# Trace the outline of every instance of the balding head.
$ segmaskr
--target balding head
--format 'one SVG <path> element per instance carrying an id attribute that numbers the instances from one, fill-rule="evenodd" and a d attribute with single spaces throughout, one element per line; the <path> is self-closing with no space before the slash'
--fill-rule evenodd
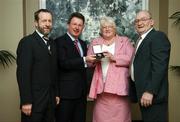
<path id="1" fill-rule="evenodd" d="M 150 12 L 146 10 L 142 10 L 138 12 L 136 16 L 136 18 L 139 16 L 143 16 L 147 18 L 152 18 L 152 16 Z"/>
<path id="2" fill-rule="evenodd" d="M 152 28 L 154 24 L 154 20 L 152 19 L 151 14 L 150 12 L 146 10 L 141 10 L 143 11 L 139 11 L 137 14 L 134 22 L 135 24 L 136 31 L 141 35 L 145 33 L 150 29 Z"/>

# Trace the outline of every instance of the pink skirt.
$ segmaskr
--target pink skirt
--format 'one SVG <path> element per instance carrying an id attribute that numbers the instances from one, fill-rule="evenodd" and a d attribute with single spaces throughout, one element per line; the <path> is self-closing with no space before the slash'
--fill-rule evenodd
<path id="1" fill-rule="evenodd" d="M 99 95 L 98 95 L 97 99 L 96 99 L 94 108 L 93 113 L 93 122 L 131 122 L 131 116 L 130 103 L 128 97 L 124 96 L 120 96 L 113 94 L 108 93 L 104 93 Z"/>

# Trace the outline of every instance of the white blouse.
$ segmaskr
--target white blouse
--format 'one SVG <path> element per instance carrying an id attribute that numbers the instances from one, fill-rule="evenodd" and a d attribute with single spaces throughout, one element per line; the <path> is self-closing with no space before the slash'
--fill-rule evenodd
<path id="1" fill-rule="evenodd" d="M 101 61 L 102 75 L 104 83 L 105 82 L 108 69 L 109 65 L 109 59 L 107 58 L 102 58 Z M 113 55 L 114 55 L 115 49 L 115 42 L 113 43 L 112 44 L 108 46 L 103 44 L 102 47 L 102 51 L 107 51 L 111 53 Z"/>

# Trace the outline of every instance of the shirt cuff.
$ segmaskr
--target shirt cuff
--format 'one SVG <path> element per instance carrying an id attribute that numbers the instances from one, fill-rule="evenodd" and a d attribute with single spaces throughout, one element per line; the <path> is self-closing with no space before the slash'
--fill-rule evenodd
<path id="1" fill-rule="evenodd" d="M 85 57 L 83 57 L 84 65 L 85 69 L 87 67 L 87 63 Z"/>

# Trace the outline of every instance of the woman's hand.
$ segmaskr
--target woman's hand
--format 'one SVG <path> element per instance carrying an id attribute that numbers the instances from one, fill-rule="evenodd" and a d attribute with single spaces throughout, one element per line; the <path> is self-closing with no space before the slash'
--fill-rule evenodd
<path id="1" fill-rule="evenodd" d="M 113 54 L 109 53 L 111 52 L 106 51 L 104 52 L 103 53 L 106 58 L 109 58 L 110 61 L 115 62 L 115 60 Z"/>

